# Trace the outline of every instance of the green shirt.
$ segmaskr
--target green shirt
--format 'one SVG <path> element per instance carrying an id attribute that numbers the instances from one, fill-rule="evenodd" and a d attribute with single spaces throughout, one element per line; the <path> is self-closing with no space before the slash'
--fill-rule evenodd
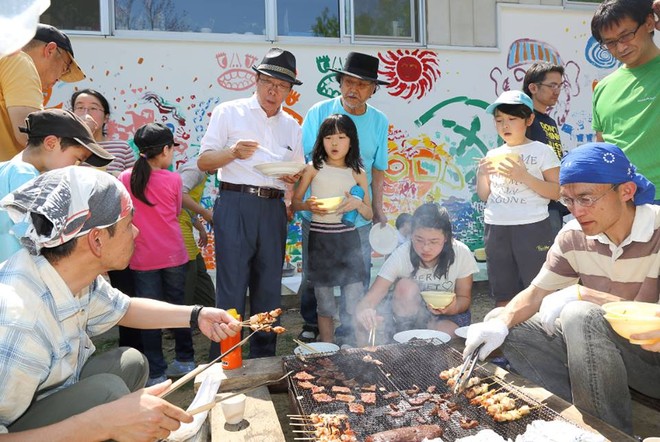
<path id="1" fill-rule="evenodd" d="M 655 184 L 656 188 L 655 200 L 660 198 L 660 55 L 651 61 L 641 66 L 633 68 L 621 67 L 598 83 L 594 91 L 593 100 L 593 129 L 597 132 L 601 132 L 604 140 L 621 148 L 636 167 L 638 171 Z"/>

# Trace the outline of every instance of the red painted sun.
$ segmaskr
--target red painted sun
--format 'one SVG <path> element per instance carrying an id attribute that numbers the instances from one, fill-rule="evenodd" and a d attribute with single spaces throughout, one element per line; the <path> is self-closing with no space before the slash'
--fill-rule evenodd
<path id="1" fill-rule="evenodd" d="M 399 50 L 393 51 L 387 51 L 384 55 L 379 53 L 379 57 L 383 64 L 383 68 L 378 72 L 385 76 L 390 83 L 387 87 L 390 95 L 395 96 L 399 96 L 404 99 L 408 99 L 416 95 L 416 99 L 421 99 L 426 93 L 432 89 L 435 81 L 441 77 L 437 55 L 434 51 L 416 49 L 414 50 Z"/>

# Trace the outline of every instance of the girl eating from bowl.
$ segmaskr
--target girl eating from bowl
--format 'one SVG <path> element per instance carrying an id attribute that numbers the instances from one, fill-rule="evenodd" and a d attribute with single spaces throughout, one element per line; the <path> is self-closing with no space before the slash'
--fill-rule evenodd
<path id="1" fill-rule="evenodd" d="M 350 316 L 354 307 L 363 295 L 364 267 L 361 252 L 359 235 L 353 224 L 347 225 L 342 222 L 342 214 L 356 210 L 368 221 L 373 215 L 367 185 L 367 180 L 360 156 L 357 129 L 351 118 L 346 115 L 334 114 L 325 119 L 320 127 L 312 153 L 312 164 L 305 167 L 300 181 L 294 192 L 291 206 L 294 211 L 306 210 L 312 212 L 308 248 L 308 279 L 314 288 L 317 304 L 319 336 L 321 342 L 334 342 L 334 318 L 337 310 L 333 287 L 340 286 L 346 302 L 347 311 Z M 325 207 L 319 200 L 338 196 L 346 198 L 336 207 Z M 350 189 L 358 184 L 365 195 L 362 199 L 351 196 Z M 311 185 L 311 196 L 303 202 L 304 194 Z M 342 321 L 353 321 L 349 318 L 341 318 Z"/>
<path id="2" fill-rule="evenodd" d="M 428 203 L 419 207 L 413 214 L 411 240 L 398 247 L 385 262 L 372 286 L 356 308 L 356 332 L 359 346 L 366 345 L 368 332 L 374 328 L 382 330 L 384 326 L 383 307 L 379 305 L 387 295 L 391 286 L 395 285 L 390 302 L 395 332 L 419 328 L 426 328 L 440 331 L 453 335 L 454 329 L 470 324 L 470 315 L 471 291 L 474 273 L 478 272 L 477 265 L 471 252 L 465 244 L 453 238 L 451 225 L 447 211 L 433 203 Z M 421 296 L 422 291 L 438 291 L 456 293 L 453 299 L 445 308 L 437 308 L 426 303 Z"/>

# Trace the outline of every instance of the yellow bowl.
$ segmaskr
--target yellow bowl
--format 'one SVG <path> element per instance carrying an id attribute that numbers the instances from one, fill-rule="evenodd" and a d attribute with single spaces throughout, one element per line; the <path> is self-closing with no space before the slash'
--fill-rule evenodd
<path id="1" fill-rule="evenodd" d="M 452 302 L 455 297 L 455 293 L 443 291 L 422 291 L 421 295 L 425 302 L 433 308 L 437 309 L 441 309 L 446 307 Z"/>
<path id="2" fill-rule="evenodd" d="M 334 210 L 341 204 L 345 197 L 338 196 L 340 197 L 335 197 L 316 199 L 318 206 L 323 209 L 330 210 Z"/>
<path id="3" fill-rule="evenodd" d="M 507 153 L 493 156 L 487 158 L 491 164 L 493 168 L 498 168 L 501 164 L 509 165 L 509 163 L 505 160 L 509 159 L 514 162 L 518 162 L 520 159 L 520 155 L 513 153 Z"/>
<path id="4" fill-rule="evenodd" d="M 486 256 L 485 248 L 474 249 L 474 255 L 475 259 L 479 262 L 486 262 L 487 260 L 487 254 Z"/>
<path id="5" fill-rule="evenodd" d="M 627 339 L 633 344 L 651 344 L 657 342 L 659 339 L 648 339 L 644 340 L 630 339 L 630 335 L 638 333 L 643 333 L 660 329 L 660 317 L 656 316 L 656 313 L 660 312 L 660 305 L 652 303 L 637 302 L 629 301 L 606 303 L 602 307 L 605 311 L 605 318 L 619 335 Z"/>

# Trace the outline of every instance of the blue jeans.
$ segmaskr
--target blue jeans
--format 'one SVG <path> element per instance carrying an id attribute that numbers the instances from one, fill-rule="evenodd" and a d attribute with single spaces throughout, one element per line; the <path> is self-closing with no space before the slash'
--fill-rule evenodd
<path id="1" fill-rule="evenodd" d="M 633 432 L 630 387 L 648 396 L 660 399 L 660 353 L 647 351 L 615 333 L 604 318 L 601 307 L 583 300 L 566 304 L 560 316 L 556 335 L 551 337 L 545 334 L 537 315 L 512 329 L 503 346 L 504 354 L 514 370 L 526 378 L 550 391 L 584 411 L 629 434 Z"/>
<path id="2" fill-rule="evenodd" d="M 134 271 L 135 293 L 137 297 L 148 298 L 183 306 L 185 281 L 185 265 L 149 271 Z M 149 362 L 149 377 L 154 378 L 164 375 L 167 365 L 162 352 L 162 336 L 161 329 L 142 330 L 142 341 L 144 353 Z M 191 332 L 190 328 L 173 328 L 175 343 L 176 360 L 183 362 L 194 362 L 194 352 Z"/>

